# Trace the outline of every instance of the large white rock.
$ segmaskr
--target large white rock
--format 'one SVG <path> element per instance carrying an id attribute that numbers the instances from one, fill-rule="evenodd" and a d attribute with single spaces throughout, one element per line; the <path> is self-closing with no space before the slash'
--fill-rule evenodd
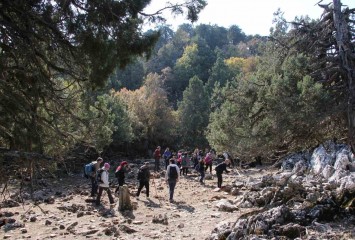
<path id="1" fill-rule="evenodd" d="M 326 165 L 330 165 L 332 166 L 335 160 L 334 159 L 332 152 L 328 153 L 326 149 L 325 149 L 323 145 L 320 145 L 319 147 L 315 149 L 312 155 L 310 163 L 313 173 L 317 175 L 321 173 Z"/>
<path id="2" fill-rule="evenodd" d="M 354 193 L 355 191 L 355 175 L 353 172 L 351 175 L 347 176 L 344 177 L 339 180 L 339 185 L 340 183 L 339 189 L 338 187 L 337 191 L 343 192 L 347 190 L 348 191 L 351 193 Z"/>

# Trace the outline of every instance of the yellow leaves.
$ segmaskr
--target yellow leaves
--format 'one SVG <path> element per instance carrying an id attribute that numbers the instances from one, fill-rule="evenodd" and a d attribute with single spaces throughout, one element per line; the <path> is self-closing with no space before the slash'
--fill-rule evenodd
<path id="1" fill-rule="evenodd" d="M 236 74 L 237 74 L 241 73 L 246 74 L 257 71 L 256 70 L 256 67 L 258 63 L 258 58 L 256 57 L 243 58 L 237 57 L 232 57 L 230 58 L 225 60 L 225 63 L 229 68 L 232 71 Z"/>

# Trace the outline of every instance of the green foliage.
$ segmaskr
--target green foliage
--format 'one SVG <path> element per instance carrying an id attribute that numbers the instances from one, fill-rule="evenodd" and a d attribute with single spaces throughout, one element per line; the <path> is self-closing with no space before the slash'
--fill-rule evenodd
<path id="1" fill-rule="evenodd" d="M 89 100 L 83 97 L 89 89 L 94 89 L 105 86 L 108 78 L 118 66 L 122 68 L 140 56 L 149 56 L 159 36 L 158 30 L 142 34 L 143 23 L 148 21 L 163 20 L 160 10 L 154 14 L 145 14 L 143 10 L 151 0 L 133 1 L 111 1 L 107 0 L 81 1 L 13 1 L 5 0 L 0 2 L 0 20 L 2 24 L 0 38 L 0 142 L 12 149 L 48 153 L 52 155 L 59 154 L 69 145 L 81 140 L 92 142 L 100 149 L 109 142 L 114 129 L 115 117 L 108 105 L 107 96 L 99 96 Z M 197 15 L 206 4 L 204 0 L 194 0 L 180 4 L 172 4 L 167 8 L 177 11 L 187 10 L 187 17 L 193 21 L 197 20 Z M 139 75 L 143 71 L 136 71 L 140 66 L 134 66 L 131 72 L 137 82 L 128 84 L 121 80 L 122 86 L 137 88 L 140 83 Z M 121 138 L 129 139 L 128 135 Z"/>
<path id="2" fill-rule="evenodd" d="M 195 33 L 199 38 L 204 39 L 204 40 L 209 47 L 210 49 L 215 50 L 216 47 L 221 47 L 227 44 L 228 42 L 227 33 L 227 29 L 224 29 L 226 28 L 215 25 L 211 25 L 201 24 L 195 27 Z"/>
<path id="3" fill-rule="evenodd" d="M 230 26 L 227 33 L 227 37 L 230 44 L 239 44 L 237 43 L 241 42 L 245 41 L 246 37 L 246 36 L 240 28 L 236 25 L 231 25 L 233 26 Z"/>
<path id="4" fill-rule="evenodd" d="M 204 132 L 207 125 L 210 111 L 209 110 L 209 96 L 204 86 L 202 81 L 195 75 L 194 77 L 190 79 L 188 89 L 187 87 L 183 94 L 183 99 L 178 105 L 178 111 L 180 123 L 179 131 L 181 136 L 182 144 L 184 146 L 188 146 L 192 147 L 199 146 L 207 146 L 208 144 L 206 140 Z"/>
<path id="5" fill-rule="evenodd" d="M 273 52 L 266 56 L 259 67 L 262 71 L 239 80 L 227 86 L 221 92 L 225 101 L 212 113 L 208 129 L 207 138 L 212 146 L 221 151 L 227 149 L 235 154 L 247 156 L 269 156 L 272 152 L 281 147 L 285 147 L 290 151 L 308 147 L 337 134 L 326 110 L 329 103 L 329 94 L 307 74 L 307 67 L 309 63 L 309 59 L 302 55 L 289 56 L 280 66 L 278 61 L 274 62 L 272 55 L 279 53 Z"/>
<path id="6" fill-rule="evenodd" d="M 190 45 L 185 48 L 182 57 L 177 60 L 174 70 L 175 78 L 174 85 L 170 87 L 176 91 L 177 99 L 181 101 L 182 93 L 188 85 L 189 79 L 194 76 L 198 76 L 203 82 L 207 82 L 209 69 L 211 68 L 215 60 L 215 56 L 213 52 L 208 47 L 203 39 L 197 39 L 196 42 Z"/>
<path id="7" fill-rule="evenodd" d="M 88 135 L 84 139 L 89 142 L 92 138 L 92 143 L 98 151 L 102 151 L 104 147 L 109 144 L 112 140 L 112 135 L 115 130 L 114 121 L 116 116 L 112 112 L 108 105 L 109 105 L 109 95 L 104 95 L 97 97 L 97 100 L 91 105 L 87 107 L 86 111 L 83 111 L 82 119 L 86 122 L 86 127 L 92 131 L 86 131 L 82 133 L 86 133 Z"/>
<path id="8" fill-rule="evenodd" d="M 138 89 L 142 86 L 144 77 L 145 75 L 144 68 L 142 60 L 138 59 L 132 63 L 128 65 L 123 69 L 117 68 L 113 74 L 109 77 L 109 80 L 107 88 L 110 89 L 118 90 L 122 88 L 126 88 L 130 90 Z"/>
<path id="9" fill-rule="evenodd" d="M 220 86 L 225 86 L 225 84 L 235 76 L 228 66 L 225 63 L 223 58 L 222 57 L 218 57 L 216 61 L 211 70 L 210 77 L 209 77 L 207 85 L 210 91 L 211 92 L 216 83 L 219 83 Z"/>

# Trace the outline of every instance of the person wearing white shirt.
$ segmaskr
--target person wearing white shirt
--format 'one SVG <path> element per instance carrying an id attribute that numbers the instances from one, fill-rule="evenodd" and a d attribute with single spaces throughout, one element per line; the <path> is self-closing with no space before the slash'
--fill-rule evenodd
<path id="1" fill-rule="evenodd" d="M 105 163 L 103 168 L 99 170 L 98 174 L 100 174 L 100 176 L 98 180 L 99 187 L 98 194 L 96 200 L 96 205 L 100 205 L 100 199 L 103 191 L 105 190 L 107 193 L 109 200 L 110 204 L 113 204 L 114 202 L 111 191 L 109 187 L 109 174 L 108 170 L 110 169 L 110 165 L 109 163 Z"/>

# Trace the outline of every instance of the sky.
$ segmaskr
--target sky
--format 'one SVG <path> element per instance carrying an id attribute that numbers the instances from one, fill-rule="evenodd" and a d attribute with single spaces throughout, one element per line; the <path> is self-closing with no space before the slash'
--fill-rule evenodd
<path id="1" fill-rule="evenodd" d="M 258 34 L 261 35 L 269 35 L 272 26 L 273 14 L 279 7 L 287 21 L 292 21 L 297 16 L 308 16 L 313 19 L 319 19 L 323 11 L 323 9 L 316 4 L 321 0 L 207 0 L 208 5 L 205 7 L 199 15 L 199 20 L 193 25 L 204 24 L 208 24 L 221 26 L 228 28 L 232 25 L 237 25 L 245 34 L 250 35 Z M 176 30 L 177 26 L 183 23 L 190 23 L 182 17 L 173 18 L 169 12 L 164 15 L 168 19 L 167 24 L 171 25 L 172 28 Z M 152 0 L 150 5 L 145 10 L 145 12 L 150 13 L 164 7 L 167 0 Z M 342 4 L 350 7 L 348 8 L 355 8 L 355 0 L 341 0 Z M 333 1 L 329 0 L 323 0 L 321 4 L 326 4 Z M 183 1 L 181 0 L 169 0 L 173 3 Z"/>

